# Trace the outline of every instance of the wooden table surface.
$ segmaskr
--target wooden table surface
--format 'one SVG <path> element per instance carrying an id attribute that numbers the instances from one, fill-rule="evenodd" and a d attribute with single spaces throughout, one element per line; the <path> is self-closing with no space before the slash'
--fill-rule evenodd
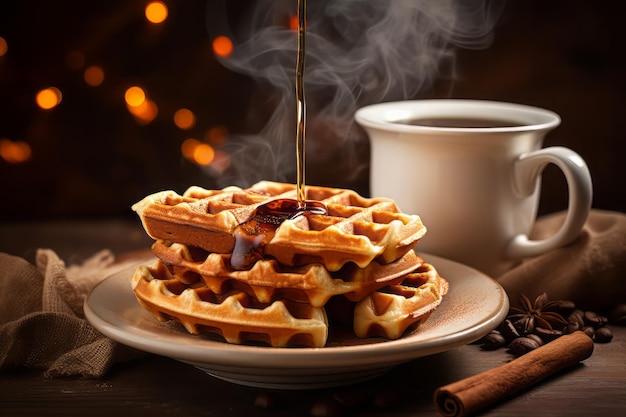
<path id="1" fill-rule="evenodd" d="M 46 380 L 39 371 L 19 369 L 0 372 L 0 416 L 110 416 L 118 413 L 125 416 L 162 415 L 197 416 L 307 416 L 320 415 L 335 396 L 357 400 L 358 406 L 341 408 L 328 415 L 363 416 L 438 416 L 432 397 L 436 388 L 493 368 L 514 358 L 504 350 L 482 351 L 478 345 L 467 345 L 442 353 L 418 359 L 401 366 L 376 379 L 346 387 L 299 391 L 274 391 L 240 386 L 219 380 L 189 365 L 151 354 L 114 366 L 102 379 L 63 378 Z M 616 416 L 626 414 L 626 327 L 610 326 L 614 339 L 608 344 L 595 344 L 593 355 L 582 363 L 544 381 L 538 385 L 484 411 L 483 416 Z M 149 242 L 138 223 L 128 220 L 86 220 L 29 224 L 0 224 L 0 251 L 22 256 L 32 262 L 37 247 L 51 247 L 64 259 L 78 260 L 107 247 L 121 256 L 129 251 L 144 249 Z"/>

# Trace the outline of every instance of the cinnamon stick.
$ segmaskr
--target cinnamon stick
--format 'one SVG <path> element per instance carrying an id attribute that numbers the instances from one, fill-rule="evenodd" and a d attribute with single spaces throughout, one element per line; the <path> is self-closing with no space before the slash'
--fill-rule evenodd
<path id="1" fill-rule="evenodd" d="M 434 398 L 435 405 L 442 416 L 449 417 L 456 417 L 472 415 L 485 408 L 541 381 L 549 376 L 576 364 L 591 356 L 594 347 L 592 339 L 580 330 L 571 334 L 562 336 L 557 339 L 521 356 L 506 364 L 498 367 L 439 388 L 435 391 Z"/>

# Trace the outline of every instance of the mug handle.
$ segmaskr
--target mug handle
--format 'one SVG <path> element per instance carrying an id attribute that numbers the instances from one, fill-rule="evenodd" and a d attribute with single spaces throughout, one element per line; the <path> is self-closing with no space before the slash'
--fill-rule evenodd
<path id="1" fill-rule="evenodd" d="M 522 258 L 536 256 L 569 244 L 576 238 L 584 226 L 590 211 L 592 202 L 592 181 L 587 165 L 581 156 L 570 149 L 564 147 L 554 146 L 522 154 L 515 162 L 515 174 L 514 185 L 516 192 L 523 196 L 531 195 L 535 191 L 538 178 L 547 164 L 552 163 L 561 169 L 565 176 L 567 182 L 569 195 L 567 216 L 559 231 L 549 238 L 542 240 L 530 240 L 527 234 L 521 234 L 514 237 L 509 243 L 506 250 L 506 255 L 511 258 Z"/>

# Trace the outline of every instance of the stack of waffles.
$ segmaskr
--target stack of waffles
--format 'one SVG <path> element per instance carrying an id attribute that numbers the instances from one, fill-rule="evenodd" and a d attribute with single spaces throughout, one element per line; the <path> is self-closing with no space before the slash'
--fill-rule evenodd
<path id="1" fill-rule="evenodd" d="M 325 187 L 307 186 L 307 205 L 313 209 L 291 210 L 298 203 L 296 185 L 264 181 L 245 189 L 229 187 L 216 191 L 191 186 L 182 196 L 170 190 L 149 195 L 132 207 L 140 217 L 147 233 L 155 240 L 152 249 L 157 258 L 155 264 L 138 266 L 132 280 L 133 290 L 140 304 L 161 321 L 176 320 L 192 334 L 215 333 L 231 343 L 260 343 L 278 347 L 293 346 L 322 347 L 327 344 L 330 322 L 344 322 L 348 314 L 355 336 L 364 337 L 380 336 L 394 339 L 423 322 L 440 303 L 448 288 L 447 281 L 441 277 L 433 266 L 423 261 L 412 249 L 427 231 L 418 216 L 401 213 L 393 200 L 379 198 L 365 198 L 351 190 Z"/>

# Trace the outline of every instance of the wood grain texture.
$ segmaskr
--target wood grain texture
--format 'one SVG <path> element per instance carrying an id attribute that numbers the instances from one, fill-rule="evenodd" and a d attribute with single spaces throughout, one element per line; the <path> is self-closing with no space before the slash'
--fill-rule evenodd
<path id="1" fill-rule="evenodd" d="M 440 354 L 415 360 L 377 379 L 352 386 L 319 390 L 277 392 L 239 386 L 218 380 L 190 366 L 165 358 L 149 355 L 141 359 L 115 366 L 102 380 L 72 379 L 44 379 L 38 371 L 18 370 L 0 373 L 0 409 L 5 416 L 68 416 L 73 415 L 108 416 L 118 413 L 129 416 L 179 415 L 190 416 L 210 415 L 249 416 L 307 416 L 315 405 L 336 396 L 353 400 L 354 407 L 345 407 L 345 415 L 358 411 L 359 415 L 372 416 L 437 416 L 432 394 L 436 388 L 496 367 L 513 359 L 506 351 L 483 351 L 476 345 L 468 345 Z M 626 410 L 624 383 L 626 378 L 626 327 L 611 327 L 615 334 L 613 341 L 607 344 L 596 344 L 593 355 L 581 364 L 568 369 L 515 396 L 484 411 L 482 416 L 552 416 L 556 415 L 583 416 L 622 415 Z M 269 397 L 274 406 L 266 409 L 254 404 L 258 397 Z"/>

